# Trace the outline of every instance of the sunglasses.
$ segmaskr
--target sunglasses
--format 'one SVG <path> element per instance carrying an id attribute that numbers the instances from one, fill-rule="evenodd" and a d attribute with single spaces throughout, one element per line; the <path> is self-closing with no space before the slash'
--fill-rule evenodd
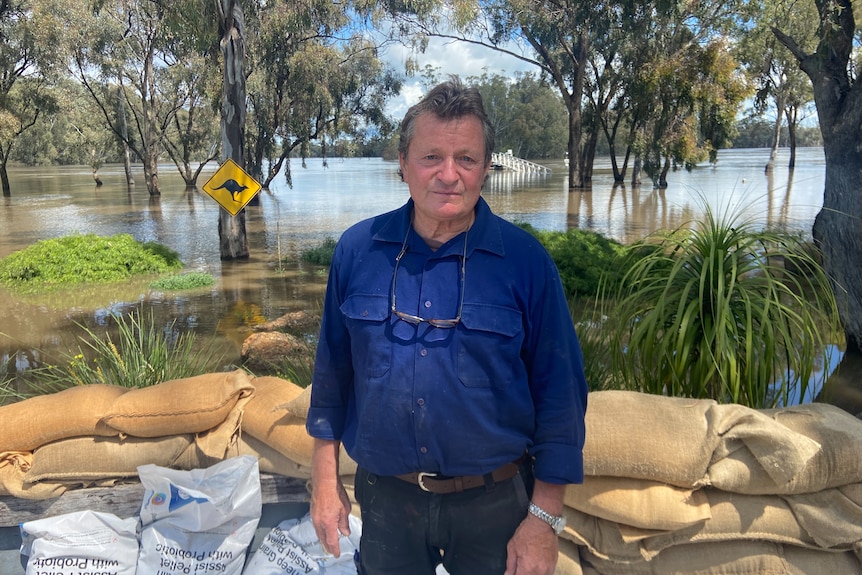
<path id="1" fill-rule="evenodd" d="M 401 320 L 414 325 L 417 325 L 424 322 L 433 327 L 442 328 L 453 328 L 460 322 L 464 300 L 466 268 L 467 233 L 465 237 L 463 251 L 461 255 L 460 296 L 458 309 L 456 317 L 452 319 L 434 319 L 424 318 L 396 310 L 396 287 L 397 273 L 400 261 L 407 251 L 407 238 L 406 236 L 401 249 L 395 260 L 393 275 L 391 295 L 391 313 Z"/>

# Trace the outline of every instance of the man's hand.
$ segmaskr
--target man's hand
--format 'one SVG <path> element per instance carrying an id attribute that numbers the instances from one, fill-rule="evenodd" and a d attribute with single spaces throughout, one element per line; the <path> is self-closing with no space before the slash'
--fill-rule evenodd
<path id="1" fill-rule="evenodd" d="M 316 439 L 312 460 L 311 518 L 317 535 L 325 551 L 337 558 L 340 554 L 339 536 L 346 536 L 350 534 L 349 521 L 351 503 L 338 474 L 338 458 L 339 446 L 338 442 Z"/>
<path id="2" fill-rule="evenodd" d="M 507 568 L 504 575 L 552 575 L 556 566 L 559 551 L 557 534 L 546 522 L 528 513 L 507 545 Z M 560 515 L 563 509 L 564 485 L 552 484 L 536 479 L 532 499 L 535 504 L 553 515 Z"/>
<path id="3" fill-rule="evenodd" d="M 529 513 L 518 528 L 507 546 L 507 567 L 505 575 L 553 575 L 559 552 L 557 536 L 548 524 Z"/>

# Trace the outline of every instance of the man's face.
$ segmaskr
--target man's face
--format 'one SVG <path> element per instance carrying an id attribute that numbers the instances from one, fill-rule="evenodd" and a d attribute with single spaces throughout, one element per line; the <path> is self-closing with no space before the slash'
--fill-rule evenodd
<path id="1" fill-rule="evenodd" d="M 415 206 L 416 216 L 439 223 L 459 224 L 462 220 L 468 221 L 479 198 L 482 186 L 490 166 L 485 163 L 485 150 L 482 121 L 473 115 L 456 119 L 441 120 L 432 113 L 424 113 L 415 118 L 414 133 L 406 155 L 400 155 L 400 166 Z"/>

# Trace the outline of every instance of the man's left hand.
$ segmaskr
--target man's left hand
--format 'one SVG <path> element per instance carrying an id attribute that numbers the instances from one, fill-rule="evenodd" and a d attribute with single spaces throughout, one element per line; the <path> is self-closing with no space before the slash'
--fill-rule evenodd
<path id="1" fill-rule="evenodd" d="M 536 517 L 528 515 L 519 526 L 512 538 L 507 545 L 507 567 L 504 575 L 553 575 L 558 558 L 559 549 L 557 536 L 549 525 Z"/>

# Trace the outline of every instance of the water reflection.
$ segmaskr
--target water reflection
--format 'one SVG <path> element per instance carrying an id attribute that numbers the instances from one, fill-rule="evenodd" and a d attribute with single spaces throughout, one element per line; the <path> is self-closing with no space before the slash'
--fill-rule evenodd
<path id="1" fill-rule="evenodd" d="M 219 206 L 206 194 L 187 190 L 171 166 L 162 167 L 163 196 L 154 198 L 147 194 L 141 173 L 136 174 L 139 185 L 129 190 L 121 166 L 109 166 L 99 174 L 106 185 L 96 188 L 89 170 L 83 167 L 11 169 L 12 196 L 0 202 L 0 258 L 42 239 L 77 233 L 131 234 L 140 241 L 158 241 L 179 253 L 188 270 L 211 272 L 218 279 L 215 287 L 179 294 L 158 292 L 148 287 L 149 277 L 104 288 L 88 287 L 71 292 L 28 298 L 0 292 L 0 334 L 0 357 L 9 372 L 27 369 L 60 350 L 76 349 L 81 331 L 76 322 L 89 327 L 103 326 L 112 313 L 127 313 L 133 309 L 152 310 L 158 322 L 217 339 L 234 361 L 252 326 L 288 312 L 319 308 L 325 285 L 325 272 L 298 261 L 299 254 L 328 237 L 334 238 L 355 221 L 399 207 L 407 198 L 406 188 L 397 175 L 397 164 L 376 159 L 329 159 L 326 169 L 320 160 L 311 159 L 305 169 L 293 165 L 293 190 L 278 178 L 270 191 L 261 192 L 259 205 L 246 208 L 250 260 L 224 263 L 219 259 L 217 226 Z M 623 242 L 633 242 L 656 230 L 673 228 L 700 218 L 708 205 L 718 214 L 731 210 L 764 226 L 780 226 L 808 234 L 823 197 L 824 165 L 822 149 L 800 150 L 795 172 L 786 170 L 786 156 L 779 156 L 774 174 L 764 174 L 769 150 L 721 151 L 717 167 L 706 165 L 669 174 L 670 187 L 664 190 L 613 184 L 609 158 L 597 162 L 591 190 L 568 192 L 567 171 L 562 161 L 546 163 L 554 172 L 548 176 L 495 171 L 490 174 L 483 193 L 493 210 L 509 220 L 527 222 L 540 229 L 563 231 L 572 228 L 593 230 Z"/>

